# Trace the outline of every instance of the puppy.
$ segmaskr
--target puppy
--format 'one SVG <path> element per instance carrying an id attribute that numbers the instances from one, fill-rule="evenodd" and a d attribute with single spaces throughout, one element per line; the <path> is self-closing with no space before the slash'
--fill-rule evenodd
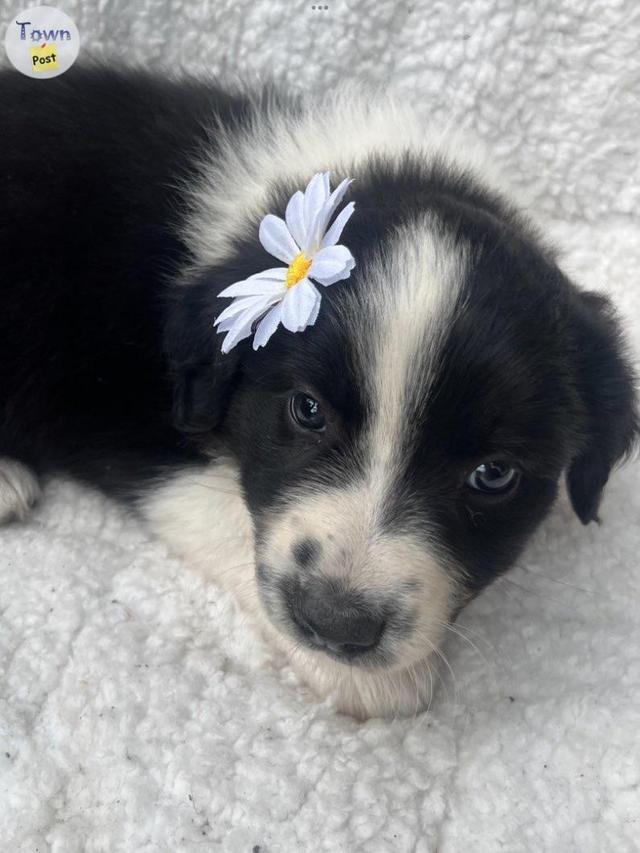
<path id="1" fill-rule="evenodd" d="M 175 552 L 235 593 L 320 696 L 332 694 L 339 709 L 360 717 L 414 712 L 430 700 L 430 659 L 461 607 L 512 564 L 554 501 L 562 475 L 580 521 L 593 522 L 609 472 L 631 449 L 638 430 L 634 380 L 613 309 L 604 296 L 580 291 L 559 269 L 553 250 L 495 183 L 485 158 L 449 135 L 435 136 L 411 111 L 382 95 L 345 90 L 323 99 L 295 100 L 268 89 L 258 93 L 224 90 L 213 83 L 77 67 L 58 78 L 38 82 L 8 71 L 0 77 L 3 123 L 0 157 L 0 252 L 3 282 L 0 339 L 0 515 L 25 517 L 43 476 L 65 471 L 131 503 Z M 283 217 L 292 196 L 325 170 L 333 183 L 352 178 L 345 197 L 356 206 L 340 237 L 356 264 L 347 277 L 323 289 L 316 321 L 298 333 L 279 325 L 264 348 L 253 349 L 252 328 L 226 353 L 213 323 L 230 304 L 220 292 L 276 264 L 257 238 L 266 215 Z"/>

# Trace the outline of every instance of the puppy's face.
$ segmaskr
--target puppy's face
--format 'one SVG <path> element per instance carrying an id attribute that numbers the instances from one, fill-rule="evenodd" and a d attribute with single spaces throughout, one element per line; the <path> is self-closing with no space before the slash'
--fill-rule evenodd
<path id="1" fill-rule="evenodd" d="M 262 607 L 277 634 L 316 668 L 379 679 L 381 673 L 409 671 L 436 650 L 458 610 L 513 561 L 552 503 L 561 473 L 567 469 L 573 503 L 584 522 L 594 518 L 608 469 L 631 442 L 634 428 L 630 374 L 616 348 L 615 332 L 601 304 L 582 298 L 561 274 L 548 254 L 513 228 L 477 210 L 471 215 L 421 212 L 382 230 L 363 210 L 359 234 L 352 225 L 344 240 L 359 262 L 350 279 L 325 290 L 317 325 L 296 336 L 280 329 L 264 350 L 238 349 L 220 433 L 241 466 L 243 488 L 256 529 L 256 585 Z M 596 383 L 608 384 L 606 405 Z"/>

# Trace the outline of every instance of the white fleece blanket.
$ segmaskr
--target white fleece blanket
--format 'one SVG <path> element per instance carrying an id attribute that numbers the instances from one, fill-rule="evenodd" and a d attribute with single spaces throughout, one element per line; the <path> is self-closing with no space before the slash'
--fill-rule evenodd
<path id="1" fill-rule="evenodd" d="M 270 660 L 267 649 L 229 597 L 184 569 L 132 519 L 100 495 L 63 481 L 52 484 L 30 522 L 0 528 L 0 851 L 42 853 L 211 851 L 408 851 L 451 853 L 494 851 L 636 851 L 640 849 L 640 498 L 637 462 L 614 474 L 602 509 L 603 525 L 582 528 L 563 498 L 515 570 L 468 607 L 447 644 L 442 686 L 428 713 L 412 720 L 358 724 L 310 700 L 288 669 Z M 58 3 L 75 18 L 87 48 L 112 56 L 240 74 L 274 72 L 295 86 L 327 87 L 345 74 L 394 83 L 428 116 L 451 112 L 493 144 L 567 253 L 567 267 L 584 286 L 611 291 L 625 318 L 636 353 L 640 350 L 640 260 L 638 152 L 640 59 L 640 14 L 635 1 L 580 3 L 546 1 L 516 12 L 510 0 L 475 0 L 462 4 L 330 2 L 328 10 L 274 0 L 95 2 Z"/>

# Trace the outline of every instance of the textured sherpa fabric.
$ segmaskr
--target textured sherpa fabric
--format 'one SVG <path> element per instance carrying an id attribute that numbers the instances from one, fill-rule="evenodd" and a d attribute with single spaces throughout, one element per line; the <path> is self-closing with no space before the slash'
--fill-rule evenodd
<path id="1" fill-rule="evenodd" d="M 358 724 L 312 701 L 284 663 L 272 660 L 267 649 L 229 597 L 180 566 L 136 521 L 101 496 L 66 482 L 52 483 L 31 520 L 0 529 L 0 845 L 1 853 L 167 852 L 412 851 L 438 853 L 546 851 L 637 851 L 640 847 L 640 467 L 636 462 L 614 474 L 602 510 L 603 524 L 582 528 L 563 497 L 514 571 L 467 608 L 446 645 L 441 688 L 429 712 L 411 720 Z M 617 2 L 517 4 L 504 0 L 451 3 L 330 2 L 328 11 L 300 3 L 253 0 L 102 2 L 57 3 L 76 19 L 86 51 L 173 68 L 207 69 L 236 76 L 270 73 L 299 88 L 328 88 L 344 75 L 395 84 L 428 118 L 452 114 L 489 141 L 566 253 L 566 268 L 582 285 L 611 292 L 620 308 L 636 352 L 640 351 L 640 254 L 638 154 L 640 58 L 640 9 L 634 1 Z"/>

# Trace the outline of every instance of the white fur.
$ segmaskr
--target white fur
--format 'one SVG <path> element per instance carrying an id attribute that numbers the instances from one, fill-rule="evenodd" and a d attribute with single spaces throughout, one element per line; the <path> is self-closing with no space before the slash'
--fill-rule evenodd
<path id="1" fill-rule="evenodd" d="M 260 219 L 268 212 L 269 193 L 275 183 L 292 180 L 302 189 L 314 173 L 328 169 L 339 176 L 350 176 L 373 155 L 382 155 L 391 165 L 408 150 L 427 161 L 439 156 L 454 167 L 472 171 L 497 188 L 505 183 L 481 142 L 467 137 L 451 124 L 439 128 L 425 125 L 408 102 L 399 102 L 388 92 L 345 85 L 321 97 L 309 97 L 295 114 L 273 104 L 255 114 L 241 133 L 216 125 L 211 130 L 216 147 L 211 156 L 203 161 L 199 180 L 184 187 L 191 197 L 192 211 L 183 229 L 185 239 L 195 255 L 197 266 L 215 265 L 229 256 L 235 239 L 250 232 L 256 236 Z"/>
<path id="2" fill-rule="evenodd" d="M 288 638 L 291 625 L 279 592 L 275 586 L 268 596 L 268 606 L 272 619 L 280 628 L 269 632 L 289 655 L 306 681 L 321 695 L 334 694 L 340 709 L 358 716 L 385 715 L 416 712 L 416 690 L 424 701 L 429 700 L 428 659 L 441 642 L 455 597 L 454 579 L 421 539 L 409 534 L 391 534 L 380 528 L 379 519 L 381 495 L 377 481 L 364 480 L 346 488 L 300 491 L 291 496 L 285 509 L 275 514 L 269 526 L 266 542 L 259 559 L 266 562 L 272 575 L 294 572 L 296 568 L 292 558 L 292 548 L 302 538 L 311 538 L 323 543 L 319 562 L 321 574 L 327 578 L 339 577 L 347 581 L 350 590 L 387 600 L 414 613 L 417 622 L 408 637 L 397 637 L 385 632 L 382 642 L 385 651 L 394 656 L 390 667 L 364 668 L 334 661 L 323 652 L 305 648 L 296 640 Z M 402 692 L 403 683 L 408 692 Z"/>
<path id="3" fill-rule="evenodd" d="M 439 353 L 456 311 L 468 261 L 468 251 L 465 245 L 452 237 L 434 216 L 426 216 L 399 228 L 371 264 L 362 271 L 362 278 L 367 281 L 366 291 L 350 291 L 349 308 L 359 354 L 361 373 L 368 385 L 368 394 L 375 411 L 371 433 L 367 438 L 370 481 L 389 484 L 403 463 L 399 448 L 413 437 L 406 431 L 426 401 L 425 396 L 434 380 Z"/>
<path id="4" fill-rule="evenodd" d="M 338 710 L 360 718 L 377 715 L 413 714 L 430 702 L 433 678 L 429 662 L 423 655 L 405 666 L 390 670 L 360 670 L 336 663 L 322 653 L 300 648 L 299 644 L 280 631 L 267 619 L 257 595 L 252 521 L 240 491 L 238 474 L 231 461 L 212 463 L 207 469 L 193 468 L 182 470 L 140 499 L 139 507 L 152 531 L 167 544 L 172 552 L 184 560 L 188 566 L 233 593 L 243 608 L 258 619 L 265 633 L 288 658 L 300 675 L 320 697 L 331 697 Z M 391 559 L 405 559 L 414 566 L 422 559 L 425 571 L 425 584 L 430 587 L 433 604 L 426 603 L 435 610 L 445 610 L 450 591 L 435 563 L 426 560 L 419 545 L 407 540 L 396 544 L 389 542 L 382 544 L 381 559 L 373 561 L 373 570 L 363 563 L 358 566 L 368 580 L 384 585 L 388 578 L 384 570 Z M 359 529 L 348 495 L 336 494 L 333 506 L 335 524 L 340 518 L 347 533 Z M 292 540 L 296 529 L 295 512 L 284 517 L 277 534 L 285 543 Z M 312 512 L 310 516 L 323 529 L 330 520 L 320 512 Z M 432 625 L 434 641 L 439 641 L 439 626 Z M 333 497 L 329 494 L 319 499 L 330 504 Z M 340 527 L 330 528 L 339 533 Z"/>
<path id="5" fill-rule="evenodd" d="M 18 461 L 7 458 L 0 458 L 0 524 L 15 518 L 21 520 L 25 519 L 40 494 L 40 489 L 37 479 L 30 469 Z"/>
<path id="6" fill-rule="evenodd" d="M 194 467 L 181 470 L 160 485 L 149 490 L 139 501 L 139 507 L 155 534 L 169 545 L 172 551 L 209 579 L 234 592 L 246 608 L 256 610 L 250 599 L 255 599 L 253 524 L 240 490 L 237 468 L 229 459 L 213 463 L 207 467 Z"/>

